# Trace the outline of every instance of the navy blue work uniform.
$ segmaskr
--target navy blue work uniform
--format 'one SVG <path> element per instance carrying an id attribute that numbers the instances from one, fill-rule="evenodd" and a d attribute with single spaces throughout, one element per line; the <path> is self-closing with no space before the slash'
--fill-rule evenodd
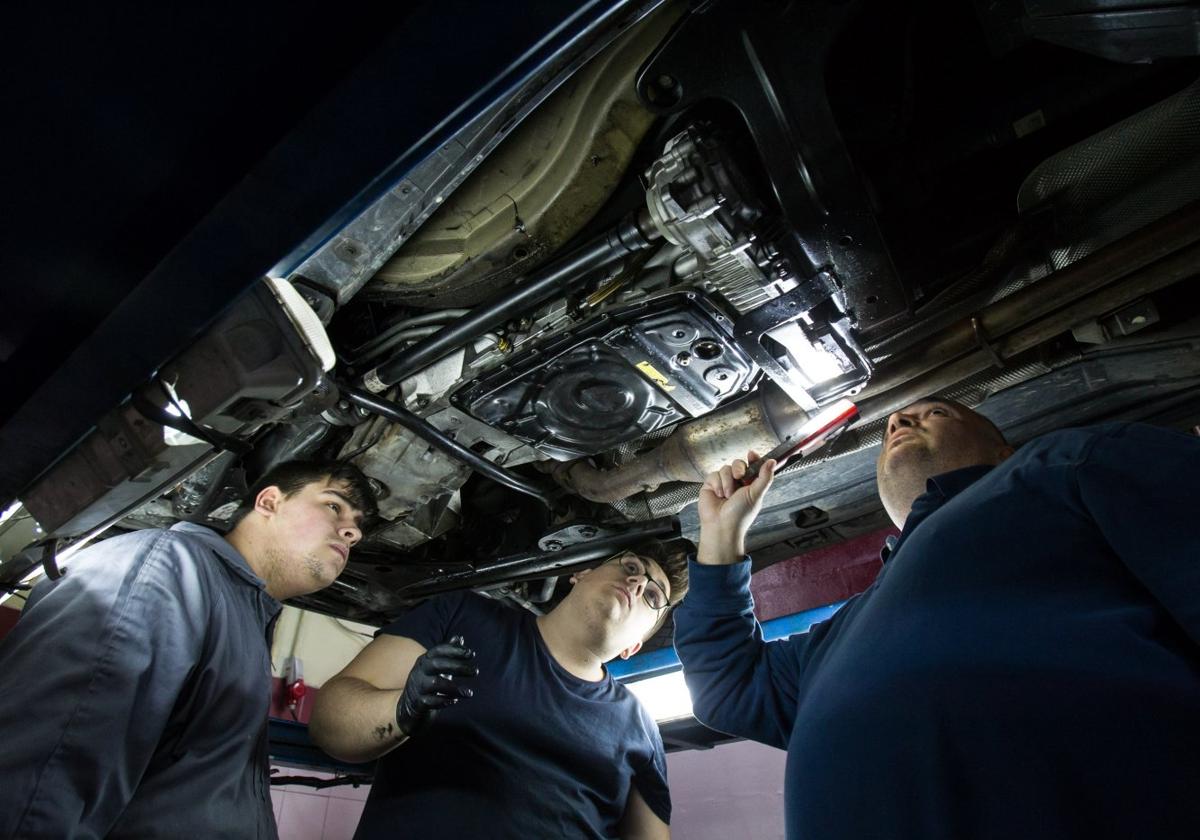
<path id="1" fill-rule="evenodd" d="M 676 642 L 699 719 L 713 727 L 787 750 L 786 821 L 789 838 L 878 837 L 929 840 L 972 838 L 1196 838 L 1200 830 L 1200 440 L 1143 425 L 1113 424 L 1048 434 L 1022 447 L 1000 466 L 966 468 L 932 478 L 873 586 L 808 633 L 765 645 L 752 613 L 749 563 L 691 567 L 690 592 L 676 614 Z"/>
<path id="2" fill-rule="evenodd" d="M 37 838 L 273 838 L 277 835 L 269 791 L 267 725 L 271 685 L 270 632 L 281 607 L 241 555 L 214 530 L 182 522 L 167 530 L 144 530 L 107 539 L 69 558 L 65 577 L 37 585 L 19 619 L 0 648 L 0 837 Z"/>
<path id="3" fill-rule="evenodd" d="M 474 594 L 455 593 L 426 601 L 380 632 L 410 638 L 427 649 L 461 635 L 475 652 L 480 673 L 469 682 L 475 695 L 439 712 L 428 726 L 381 758 L 356 839 L 403 837 L 503 840 L 509 838 L 615 838 L 633 786 L 661 820 L 669 823 L 670 809 L 664 753 L 657 726 L 634 696 L 608 674 L 599 682 L 584 681 L 563 669 L 545 647 L 532 612 L 512 609 Z"/>

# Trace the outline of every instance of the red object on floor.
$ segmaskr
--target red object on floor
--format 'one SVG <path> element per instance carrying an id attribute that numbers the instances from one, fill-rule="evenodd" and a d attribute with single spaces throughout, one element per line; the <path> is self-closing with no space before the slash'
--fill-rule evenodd
<path id="1" fill-rule="evenodd" d="M 0 608 L 0 640 L 12 629 L 20 615 L 20 610 L 5 606 Z"/>
<path id="2" fill-rule="evenodd" d="M 751 581 L 751 590 L 754 597 L 756 616 L 760 622 L 839 602 L 863 591 L 873 582 L 881 567 L 879 552 L 887 536 L 898 534 L 898 529 L 889 527 L 839 544 L 818 549 L 776 563 L 754 574 Z"/>

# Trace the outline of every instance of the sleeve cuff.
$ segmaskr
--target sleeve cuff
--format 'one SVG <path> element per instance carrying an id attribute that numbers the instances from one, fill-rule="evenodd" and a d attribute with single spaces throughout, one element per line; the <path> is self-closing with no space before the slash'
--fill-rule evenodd
<path id="1" fill-rule="evenodd" d="M 752 603 L 750 588 L 751 568 L 750 556 L 746 555 L 743 560 L 727 565 L 700 565 L 693 557 L 689 559 L 689 587 L 685 602 L 691 601 L 692 605 L 704 604 L 718 604 L 735 606 L 740 609 Z"/>

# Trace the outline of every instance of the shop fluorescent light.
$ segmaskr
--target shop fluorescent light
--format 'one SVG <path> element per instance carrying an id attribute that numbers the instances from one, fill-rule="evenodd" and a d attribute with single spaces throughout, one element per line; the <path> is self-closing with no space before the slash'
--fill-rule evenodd
<path id="1" fill-rule="evenodd" d="M 655 721 L 660 722 L 692 716 L 692 702 L 681 671 L 677 671 L 640 680 L 625 683 L 626 687 L 639 699 Z"/>

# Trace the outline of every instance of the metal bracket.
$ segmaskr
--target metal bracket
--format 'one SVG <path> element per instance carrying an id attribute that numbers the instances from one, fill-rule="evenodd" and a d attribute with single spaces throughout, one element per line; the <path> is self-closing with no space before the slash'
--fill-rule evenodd
<path id="1" fill-rule="evenodd" d="M 996 350 L 983 327 L 979 316 L 973 315 L 970 320 L 976 342 L 981 349 L 986 353 L 995 367 L 1002 369 L 1006 367 L 1005 363 Z"/>
<path id="2" fill-rule="evenodd" d="M 801 277 L 831 265 L 846 282 L 859 329 L 868 334 L 907 316 L 908 294 L 898 277 L 880 231 L 870 197 L 844 143 L 827 94 L 825 72 L 833 44 L 855 15 L 864 13 L 863 3 L 844 0 L 813 0 L 803 3 L 781 3 L 776 0 L 724 0 L 694 6 L 639 72 L 636 84 L 644 105 L 658 114 L 680 113 L 700 103 L 721 99 L 741 113 L 788 226 L 796 232 L 794 254 L 808 264 L 794 266 Z M 720 55 L 721 61 L 696 61 L 697 56 Z"/>
<path id="3" fill-rule="evenodd" d="M 540 550 L 546 552 L 560 551 L 568 547 L 581 544 L 596 539 L 604 539 L 618 535 L 619 531 L 589 522 L 583 522 L 561 527 L 539 539 L 537 545 Z"/>
<path id="4" fill-rule="evenodd" d="M 848 393 L 853 393 L 869 379 L 872 369 L 869 359 L 854 340 L 847 318 L 831 318 L 827 321 L 832 339 L 857 366 L 855 370 L 813 387 L 804 387 L 796 378 L 762 343 L 762 336 L 771 330 L 800 318 L 840 292 L 836 279 L 831 272 L 822 271 L 797 287 L 739 318 L 734 325 L 734 331 L 739 347 L 759 365 L 796 403 L 809 412 L 815 411 L 821 404 Z"/>
<path id="5" fill-rule="evenodd" d="M 51 580 L 58 580 L 67 572 L 66 568 L 60 569 L 57 564 L 57 539 L 52 539 L 45 544 L 40 561 L 47 577 Z"/>

